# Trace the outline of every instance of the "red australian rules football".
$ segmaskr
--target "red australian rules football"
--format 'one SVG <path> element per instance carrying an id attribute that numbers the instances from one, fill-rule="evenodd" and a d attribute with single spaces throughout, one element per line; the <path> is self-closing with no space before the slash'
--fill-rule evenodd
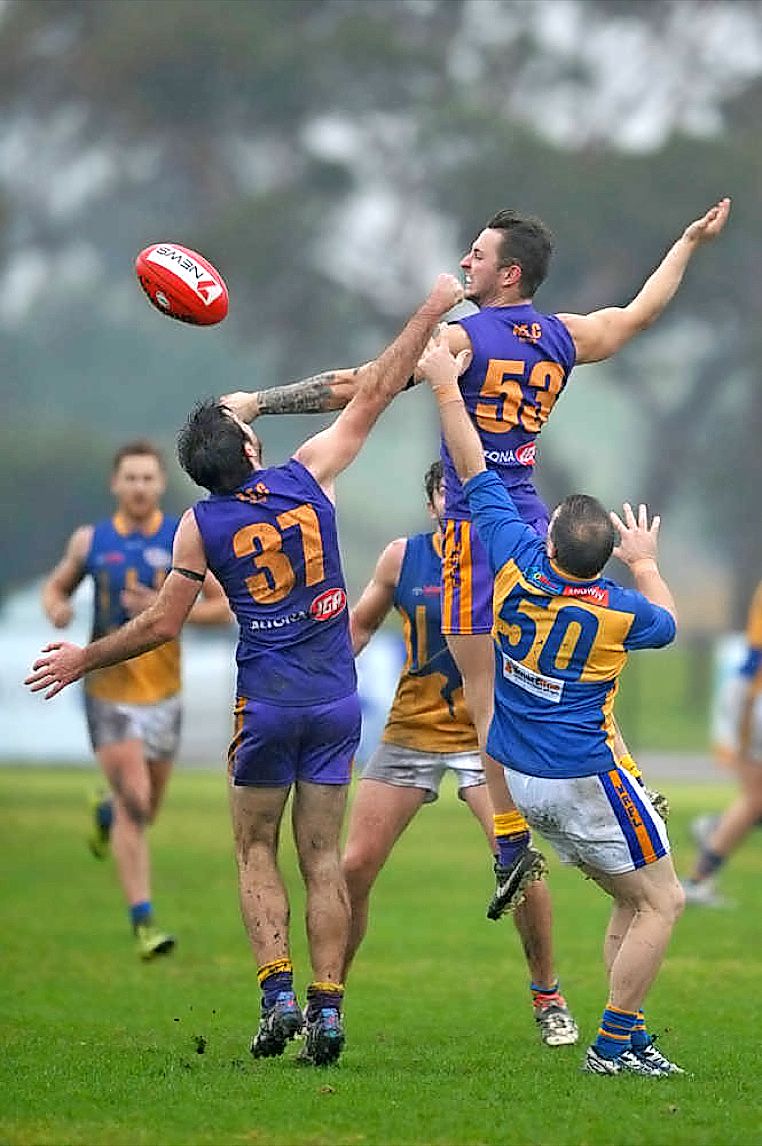
<path id="1" fill-rule="evenodd" d="M 141 286 L 152 305 L 168 317 L 195 325 L 213 325 L 223 320 L 228 312 L 228 292 L 224 280 L 212 264 L 198 253 L 178 244 L 166 242 L 149 245 L 136 257 L 135 268 Z"/>

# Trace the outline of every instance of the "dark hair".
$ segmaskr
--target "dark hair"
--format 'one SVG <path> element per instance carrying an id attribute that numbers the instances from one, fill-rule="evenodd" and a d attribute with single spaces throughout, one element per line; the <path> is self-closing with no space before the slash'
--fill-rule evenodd
<path id="1" fill-rule="evenodd" d="M 606 509 L 596 498 L 582 494 L 572 494 L 561 503 L 552 523 L 550 536 L 555 548 L 555 556 L 558 564 L 564 572 L 580 578 L 593 578 L 599 574 L 611 555 L 616 537 L 613 524 Z"/>
<path id="2" fill-rule="evenodd" d="M 431 464 L 424 476 L 424 487 L 428 504 L 433 504 L 433 496 L 443 482 L 443 465 L 441 460 L 437 460 Z"/>
<path id="3" fill-rule="evenodd" d="M 502 210 L 495 214 L 486 224 L 487 229 L 502 231 L 502 237 L 499 255 L 499 267 L 515 264 L 521 267 L 520 285 L 523 294 L 531 299 L 546 277 L 553 248 L 553 239 L 550 230 L 540 219 L 532 216 L 523 216 L 512 210 Z"/>
<path id="4" fill-rule="evenodd" d="M 155 458 L 162 472 L 166 472 L 166 466 L 164 456 L 161 450 L 148 439 L 136 439 L 121 446 L 114 455 L 112 465 L 112 474 L 116 473 L 125 458 L 136 456 L 149 456 Z"/>
<path id="5" fill-rule="evenodd" d="M 245 482 L 252 472 L 252 465 L 244 450 L 244 444 L 247 439 L 241 426 L 230 417 L 226 407 L 213 398 L 199 401 L 190 413 L 177 438 L 177 451 L 180 465 L 195 483 L 215 494 L 229 493 Z"/>

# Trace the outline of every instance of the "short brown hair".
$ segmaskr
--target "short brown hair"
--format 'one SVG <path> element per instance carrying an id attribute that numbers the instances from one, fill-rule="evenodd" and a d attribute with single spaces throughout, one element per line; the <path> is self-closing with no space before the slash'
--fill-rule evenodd
<path id="1" fill-rule="evenodd" d="M 116 473 L 121 463 L 126 457 L 137 456 L 150 456 L 156 459 L 162 472 L 166 472 L 166 465 L 163 453 L 154 443 L 147 439 L 136 439 L 121 446 L 114 455 L 112 465 L 112 473 Z"/>
<path id="2" fill-rule="evenodd" d="M 515 264 L 521 268 L 520 286 L 523 294 L 531 298 L 545 279 L 553 249 L 553 239 L 550 230 L 538 217 L 524 216 L 513 210 L 502 210 L 493 215 L 486 224 L 487 229 L 501 231 L 501 243 L 498 258 L 500 268 Z"/>

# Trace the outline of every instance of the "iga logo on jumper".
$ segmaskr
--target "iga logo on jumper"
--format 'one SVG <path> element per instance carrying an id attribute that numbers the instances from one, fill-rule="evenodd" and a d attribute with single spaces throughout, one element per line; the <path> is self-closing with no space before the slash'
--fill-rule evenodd
<path id="1" fill-rule="evenodd" d="M 208 307 L 223 294 L 223 287 L 211 277 L 208 270 L 182 250 L 167 244 L 155 248 L 148 256 L 146 260 L 170 270 L 191 287 Z"/>
<path id="2" fill-rule="evenodd" d="M 341 613 L 346 608 L 346 594 L 343 588 L 335 588 L 326 591 L 314 599 L 311 604 L 309 610 L 310 615 L 317 621 L 322 622 L 333 618 Z"/>

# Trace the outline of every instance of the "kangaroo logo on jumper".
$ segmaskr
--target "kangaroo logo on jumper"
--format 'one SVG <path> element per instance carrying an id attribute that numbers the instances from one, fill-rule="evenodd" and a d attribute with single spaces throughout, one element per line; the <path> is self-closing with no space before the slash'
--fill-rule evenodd
<path id="1" fill-rule="evenodd" d="M 340 587 L 325 591 L 313 600 L 309 608 L 310 617 L 319 622 L 324 622 L 337 616 L 346 608 L 346 592 Z"/>

